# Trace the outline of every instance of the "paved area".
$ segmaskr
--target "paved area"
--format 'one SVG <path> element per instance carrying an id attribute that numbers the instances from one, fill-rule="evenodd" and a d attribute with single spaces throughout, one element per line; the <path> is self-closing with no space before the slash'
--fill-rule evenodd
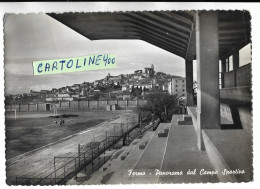
<path id="1" fill-rule="evenodd" d="M 252 160 L 253 156 L 252 151 L 253 146 L 252 135 L 248 134 L 245 130 L 240 129 L 226 130 L 205 129 L 204 131 L 217 150 L 219 154 L 224 160 L 230 169 L 231 170 L 243 170 L 246 172 L 243 174 L 236 174 L 234 175 L 236 178 L 238 182 L 245 182 L 252 181 L 253 177 L 253 169 Z"/>
<path id="2" fill-rule="evenodd" d="M 145 151 L 144 149 L 139 149 L 139 146 L 145 138 L 150 140 L 154 135 L 154 132 L 149 131 L 141 138 L 143 139 L 135 139 L 128 147 L 124 147 L 123 150 L 124 150 L 116 159 L 112 159 L 112 160 L 113 161 L 106 163 L 110 165 L 109 167 L 106 165 L 102 167 L 107 167 L 109 168 L 105 171 L 104 172 L 102 168 L 94 174 L 93 175 L 89 180 L 81 184 L 129 184 L 133 183 L 131 179 L 133 179 L 127 175 L 129 170 L 133 170 L 138 162 L 142 155 Z M 125 160 L 121 160 L 121 157 L 124 153 L 130 149 L 131 149 L 130 153 L 126 158 Z M 109 174 L 109 179 L 108 177 Z"/>
<path id="3" fill-rule="evenodd" d="M 142 183 L 146 183 L 153 184 L 157 183 L 158 177 L 159 176 L 155 175 L 155 170 L 161 168 L 162 163 L 164 159 L 165 153 L 167 146 L 168 137 L 158 137 L 158 131 L 170 126 L 170 124 L 164 123 L 160 123 L 160 124 L 157 129 L 147 146 L 142 156 L 141 157 L 133 170 L 135 172 L 139 172 L 143 171 L 147 174 L 143 177 L 139 176 L 135 177 L 130 177 L 131 184 L 132 183 L 137 183 L 135 184 Z"/>
<path id="4" fill-rule="evenodd" d="M 201 170 L 210 171 L 215 171 L 208 157 L 206 152 L 202 152 L 197 148 L 196 139 L 196 134 L 193 125 L 177 125 L 177 121 L 182 119 L 184 115 L 174 115 L 171 124 L 161 123 L 158 128 L 152 135 L 147 146 L 144 150 L 140 150 L 137 145 L 135 148 L 132 144 L 124 150 L 123 154 L 127 149 L 132 148 L 131 152 L 123 162 L 120 158 L 112 160 L 110 163 L 110 167 L 105 171 L 100 170 L 94 174 L 92 179 L 81 184 L 141 184 L 148 183 L 146 184 L 159 183 L 204 183 L 208 182 L 213 183 L 219 181 L 217 175 L 211 174 L 200 174 Z M 158 131 L 166 126 L 171 128 L 170 129 L 168 137 L 158 137 Z M 194 171 L 195 170 L 196 174 L 187 175 L 188 172 Z M 127 175 L 127 173 L 131 170 L 132 171 L 131 175 Z M 133 175 L 138 174 L 140 175 Z"/>
<path id="5" fill-rule="evenodd" d="M 183 116 L 179 115 L 174 115 L 171 124 L 171 128 L 169 134 L 168 142 L 163 162 L 161 169 L 161 172 L 171 172 L 176 175 L 169 175 L 167 176 L 163 175 L 159 177 L 158 183 L 193 183 L 218 182 L 218 179 L 216 175 L 200 175 L 200 171 L 203 169 L 209 171 L 215 170 L 214 169 L 210 162 L 206 152 L 202 152 L 198 149 L 196 139 L 196 134 L 193 125 L 177 125 L 177 119 L 179 119 Z M 188 170 L 192 171 L 196 170 L 196 175 L 187 175 Z M 181 171 L 183 175 L 178 175 Z"/>

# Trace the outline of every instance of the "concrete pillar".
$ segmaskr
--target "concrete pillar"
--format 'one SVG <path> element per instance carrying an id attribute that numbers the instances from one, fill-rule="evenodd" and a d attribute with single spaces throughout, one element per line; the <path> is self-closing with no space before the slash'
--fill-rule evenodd
<path id="1" fill-rule="evenodd" d="M 196 46 L 197 68 L 198 81 L 197 100 L 197 133 L 198 145 L 199 149 L 204 150 L 203 140 L 201 134 L 202 129 L 220 129 L 220 114 L 219 91 L 219 47 L 218 42 L 219 38 L 218 33 L 218 11 L 202 11 L 196 13 Z"/>
<path id="2" fill-rule="evenodd" d="M 226 59 L 224 58 L 225 59 L 221 59 L 221 66 L 222 70 L 221 71 L 222 73 L 226 73 Z"/>
<path id="3" fill-rule="evenodd" d="M 36 111 L 38 111 L 38 103 L 36 103 Z"/>
<path id="4" fill-rule="evenodd" d="M 230 65 L 229 60 L 229 58 L 227 58 L 226 67 L 226 72 L 229 72 Z"/>
<path id="5" fill-rule="evenodd" d="M 185 60 L 185 64 L 186 78 L 186 92 L 187 106 L 192 106 L 194 105 L 193 98 L 193 94 L 194 96 L 193 91 L 193 60 Z"/>
<path id="6" fill-rule="evenodd" d="M 239 69 L 239 51 L 236 51 L 233 55 L 233 78 L 234 84 L 233 82 L 233 87 L 237 87 L 236 76 L 236 71 L 238 67 Z"/>
<path id="7" fill-rule="evenodd" d="M 233 69 L 237 69 L 239 66 L 239 51 L 236 51 L 233 55 Z"/>
<path id="8" fill-rule="evenodd" d="M 224 73 L 226 73 L 226 59 L 225 58 L 221 60 L 221 69 L 222 67 L 221 74 L 221 87 L 224 88 L 225 87 L 224 82 L 225 82 L 224 79 Z"/>

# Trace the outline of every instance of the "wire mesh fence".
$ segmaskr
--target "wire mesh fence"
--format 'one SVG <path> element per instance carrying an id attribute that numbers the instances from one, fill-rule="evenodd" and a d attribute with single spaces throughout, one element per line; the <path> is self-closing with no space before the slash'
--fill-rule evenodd
<path id="1" fill-rule="evenodd" d="M 161 119 L 155 114 L 148 114 L 144 115 L 137 120 L 131 117 L 124 122 L 120 123 L 113 123 L 108 125 L 104 132 L 96 135 L 93 135 L 92 139 L 88 139 L 85 144 L 79 144 L 78 147 L 77 152 L 67 154 L 63 157 L 54 157 L 53 166 L 53 171 L 41 178 L 20 177 L 16 177 L 16 185 L 47 185 L 64 184 L 68 180 L 76 176 L 78 172 L 84 169 L 85 179 L 87 179 L 90 175 L 101 167 L 111 158 L 111 154 L 106 156 L 104 153 L 108 150 L 118 148 L 128 144 L 136 138 L 143 135 L 146 131 L 150 130 L 155 131 Z M 101 154 L 104 154 L 102 157 Z"/>

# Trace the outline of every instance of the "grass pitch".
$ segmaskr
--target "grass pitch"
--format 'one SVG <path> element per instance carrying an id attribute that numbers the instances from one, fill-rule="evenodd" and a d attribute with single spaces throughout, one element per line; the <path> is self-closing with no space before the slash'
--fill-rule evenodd
<path id="1" fill-rule="evenodd" d="M 59 114 L 74 115 L 78 116 L 68 116 L 65 118 L 48 117 L 51 115 L 45 113 L 30 117 L 31 112 L 23 112 L 24 118 L 12 119 L 6 118 L 5 122 L 6 128 L 6 160 L 16 156 L 24 153 L 38 148 L 54 142 L 59 140 L 70 135 L 74 134 L 87 129 L 107 120 L 114 119 L 118 117 L 116 114 L 110 112 L 104 111 L 90 112 L 71 112 L 65 111 L 63 112 L 59 112 Z M 62 119 L 66 122 L 63 126 L 59 126 L 59 120 Z M 55 119 L 58 123 L 56 126 L 54 123 Z"/>

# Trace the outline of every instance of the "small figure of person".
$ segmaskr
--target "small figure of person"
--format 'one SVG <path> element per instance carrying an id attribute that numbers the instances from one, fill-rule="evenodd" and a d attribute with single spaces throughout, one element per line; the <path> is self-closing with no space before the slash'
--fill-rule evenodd
<path id="1" fill-rule="evenodd" d="M 181 114 L 181 108 L 179 106 L 178 110 L 178 114 Z"/>
<path id="2" fill-rule="evenodd" d="M 60 126 L 62 126 L 62 118 L 59 123 L 60 123 Z"/>
<path id="3" fill-rule="evenodd" d="M 65 120 L 62 120 L 62 124 L 65 125 Z"/>
<path id="4" fill-rule="evenodd" d="M 54 124 L 54 126 L 57 126 L 57 121 L 55 119 Z"/>

